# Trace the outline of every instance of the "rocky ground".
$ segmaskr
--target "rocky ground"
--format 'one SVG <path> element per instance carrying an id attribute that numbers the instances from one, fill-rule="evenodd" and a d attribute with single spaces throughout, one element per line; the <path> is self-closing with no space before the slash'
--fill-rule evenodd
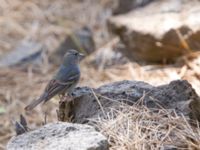
<path id="1" fill-rule="evenodd" d="M 146 86 L 138 89 L 142 92 L 154 87 L 153 98 L 162 87 L 158 85 L 169 84 L 171 81 L 179 79 L 187 80 L 192 86 L 197 94 L 196 96 L 200 94 L 200 84 L 199 80 L 200 76 L 199 68 L 200 64 L 199 46 L 198 42 L 199 36 L 199 29 L 198 14 L 198 2 L 194 0 L 190 2 L 177 0 L 173 1 L 168 0 L 160 1 L 155 0 L 152 2 L 147 0 L 137 1 L 119 0 L 121 8 L 117 6 L 117 1 L 107 0 L 64 1 L 62 0 L 54 1 L 48 0 L 42 1 L 7 1 L 1 0 L 0 12 L 1 14 L 0 28 L 1 33 L 0 38 L 0 100 L 0 149 L 5 149 L 6 144 L 11 137 L 15 135 L 14 126 L 14 122 L 19 119 L 20 113 L 26 117 L 30 129 L 36 129 L 42 126 L 45 121 L 48 123 L 57 122 L 56 110 L 58 109 L 58 98 L 56 97 L 46 104 L 38 107 L 31 112 L 25 112 L 24 107 L 34 99 L 38 97 L 55 71 L 62 57 L 63 49 L 68 48 L 76 48 L 88 55 L 81 63 L 81 69 L 82 75 L 81 80 L 78 86 L 83 87 L 97 88 L 103 85 L 118 81 L 127 80 L 144 81 Z M 111 107 L 106 114 L 94 119 L 90 124 L 96 127 L 103 135 L 107 137 L 111 149 L 143 149 L 144 147 L 148 149 L 159 149 L 165 144 L 166 148 L 180 147 L 180 143 L 184 143 L 181 148 L 199 148 L 199 128 L 189 125 L 189 116 L 183 116 L 178 114 L 188 112 L 184 109 L 178 112 L 176 108 L 182 109 L 182 103 L 175 107 L 171 106 L 166 108 L 153 110 L 145 105 L 138 105 L 138 103 L 131 106 L 120 102 L 120 108 Z M 179 92 L 170 91 L 166 94 L 169 100 L 191 101 L 190 97 L 186 91 L 188 86 L 181 86 L 180 90 L 177 86 L 174 90 Z M 85 109 L 81 103 L 81 109 L 73 108 L 72 116 L 78 116 L 75 120 L 81 118 L 78 111 Z M 104 107 L 96 103 L 92 106 L 98 107 L 101 115 L 104 111 Z M 136 93 L 135 88 L 130 88 L 127 94 Z M 118 97 L 109 97 L 109 95 L 102 95 L 110 98 L 109 100 L 121 99 Z M 156 99 L 162 100 L 162 97 L 158 93 Z M 141 93 L 136 99 L 144 98 Z M 82 113 L 88 118 L 91 115 Z M 76 122 L 82 123 L 86 121 L 80 120 Z M 175 94 L 184 92 L 178 96 Z M 194 109 L 198 112 L 198 107 Z M 174 144 L 173 141 L 179 141 Z M 198 106 L 195 102 L 194 106 Z M 181 136 L 173 136 L 175 134 Z M 110 105 L 105 105 L 105 108 Z"/>

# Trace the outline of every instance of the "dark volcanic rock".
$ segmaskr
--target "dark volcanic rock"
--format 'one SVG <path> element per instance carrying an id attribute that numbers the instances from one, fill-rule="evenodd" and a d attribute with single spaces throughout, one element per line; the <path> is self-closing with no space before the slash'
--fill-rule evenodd
<path id="1" fill-rule="evenodd" d="M 115 107 L 119 106 L 122 102 L 131 105 L 137 102 L 146 105 L 150 108 L 158 108 L 173 109 L 180 113 L 188 116 L 191 111 L 189 107 L 190 101 L 195 101 L 199 98 L 195 91 L 189 83 L 185 80 L 176 80 L 168 84 L 156 87 L 148 84 L 144 82 L 130 81 L 124 81 L 112 83 L 101 87 L 97 89 L 92 89 L 87 87 L 77 88 L 74 93 L 75 99 L 71 105 L 71 114 L 74 118 L 74 122 L 83 123 L 87 122 L 89 118 L 94 118 L 102 114 L 102 107 L 105 112 L 111 108 L 111 107 Z"/>

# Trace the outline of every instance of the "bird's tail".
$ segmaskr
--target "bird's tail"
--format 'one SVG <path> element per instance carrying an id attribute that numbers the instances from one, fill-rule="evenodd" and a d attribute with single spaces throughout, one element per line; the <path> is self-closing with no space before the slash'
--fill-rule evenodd
<path id="1" fill-rule="evenodd" d="M 32 110 L 34 108 L 39 104 L 44 101 L 45 101 L 44 97 L 40 97 L 40 98 L 32 102 L 24 108 L 26 109 L 24 110 L 28 111 Z"/>

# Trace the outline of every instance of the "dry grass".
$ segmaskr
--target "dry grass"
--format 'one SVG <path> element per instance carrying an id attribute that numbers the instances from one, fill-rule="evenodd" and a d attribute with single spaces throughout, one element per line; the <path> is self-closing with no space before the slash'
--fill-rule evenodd
<path id="1" fill-rule="evenodd" d="M 110 112 L 109 110 L 106 117 L 100 117 L 96 120 L 93 120 L 93 122 L 102 133 L 108 137 L 109 144 L 111 150 L 155 150 L 167 148 L 188 149 L 199 149 L 200 145 L 200 131 L 199 127 L 196 128 L 191 126 L 188 121 L 184 116 L 178 116 L 175 111 L 171 110 L 167 110 L 161 109 L 158 110 L 154 109 L 150 109 L 144 106 L 139 105 L 129 106 L 124 104 L 120 104 L 119 108 L 110 108 Z"/>

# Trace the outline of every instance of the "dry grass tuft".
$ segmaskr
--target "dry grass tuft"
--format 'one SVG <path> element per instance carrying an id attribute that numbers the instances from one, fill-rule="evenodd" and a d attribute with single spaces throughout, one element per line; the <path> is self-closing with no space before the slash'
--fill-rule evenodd
<path id="1" fill-rule="evenodd" d="M 107 112 L 107 117 L 100 117 L 96 120 L 94 122 L 97 127 L 102 133 L 108 137 L 109 142 L 111 150 L 154 150 L 167 148 L 172 147 L 180 149 L 198 149 L 200 146 L 200 129 L 192 127 L 184 116 L 178 116 L 174 110 L 154 109 L 150 109 L 144 106 L 138 105 L 130 106 L 123 104 L 116 108 L 110 108 L 110 111 Z"/>

